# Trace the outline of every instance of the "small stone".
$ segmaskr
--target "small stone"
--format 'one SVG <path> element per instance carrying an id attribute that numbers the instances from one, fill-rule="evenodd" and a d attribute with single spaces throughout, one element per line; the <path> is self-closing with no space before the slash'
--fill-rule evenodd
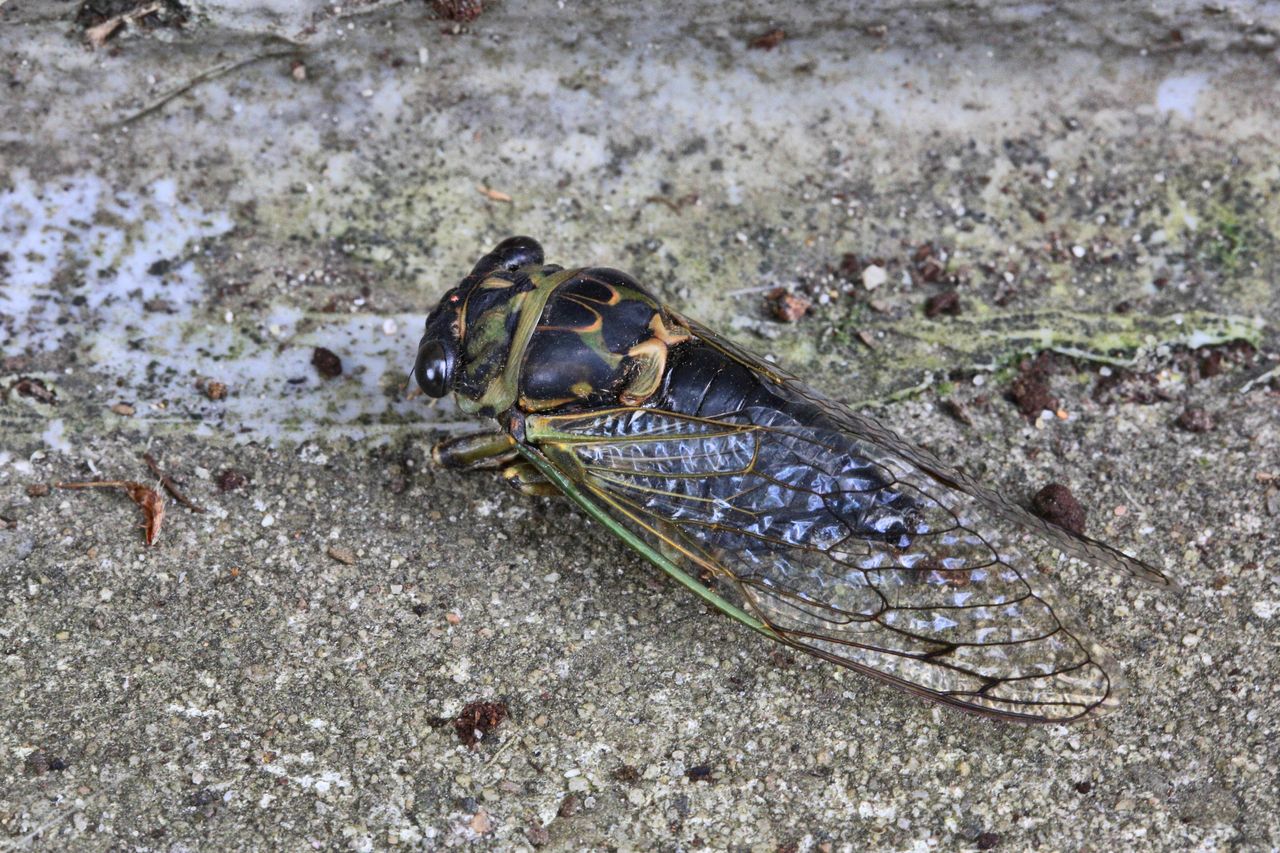
<path id="1" fill-rule="evenodd" d="M 346 565 L 354 565 L 357 561 L 357 557 L 355 553 L 352 549 L 345 546 L 333 544 L 329 546 L 326 553 L 335 560 Z"/>
<path id="2" fill-rule="evenodd" d="M 228 394 L 228 386 L 220 381 L 212 380 L 204 384 L 204 392 L 208 399 L 215 401 L 219 401 L 225 399 Z"/>
<path id="3" fill-rule="evenodd" d="M 887 282 L 887 273 L 884 267 L 876 265 L 869 265 L 862 270 L 862 283 L 865 289 L 872 290 Z"/>
<path id="4" fill-rule="evenodd" d="M 316 347 L 313 352 L 311 363 L 323 379 L 333 379 L 343 374 L 343 368 L 341 358 L 330 350 L 322 347 Z"/>
<path id="5" fill-rule="evenodd" d="M 581 798 L 573 794 L 569 794 L 563 799 L 560 805 L 557 813 L 560 818 L 569 818 L 581 810 L 582 804 Z"/>
<path id="6" fill-rule="evenodd" d="M 978 850 L 990 850 L 995 848 L 1000 844 L 1001 838 L 997 833 L 991 832 L 985 832 L 978 835 L 974 842 Z"/>
<path id="7" fill-rule="evenodd" d="M 1197 407 L 1187 407 L 1179 416 L 1176 421 L 1176 425 L 1183 430 L 1194 433 L 1202 433 L 1212 430 L 1215 425 L 1212 417 L 1205 409 Z"/>
<path id="8" fill-rule="evenodd" d="M 470 821 L 470 829 L 477 834 L 481 835 L 489 833 L 492 829 L 492 822 L 485 809 L 479 809 Z"/>
<path id="9" fill-rule="evenodd" d="M 291 76 L 295 81 L 302 82 L 307 79 L 307 70 L 305 64 L 299 61 L 295 61 L 291 68 Z"/>
<path id="10" fill-rule="evenodd" d="M 131 416 L 135 414 L 135 407 L 132 405 L 124 402 L 120 402 L 115 404 L 111 407 L 111 411 L 117 415 L 126 416 Z"/>
<path id="11" fill-rule="evenodd" d="M 1064 485 L 1051 483 L 1041 489 L 1032 499 L 1032 511 L 1038 516 L 1077 534 L 1083 534 L 1086 520 L 1086 511 Z"/>
<path id="12" fill-rule="evenodd" d="M 444 619 L 451 625 L 458 625 L 462 621 L 462 617 L 457 612 L 446 612 Z"/>
<path id="13" fill-rule="evenodd" d="M 532 825 L 526 831 L 526 837 L 531 845 L 535 847 L 540 847 L 546 845 L 550 840 L 550 833 L 544 826 Z"/>
<path id="14" fill-rule="evenodd" d="M 778 288 L 769 294 L 769 305 L 772 315 L 778 320 L 785 322 L 795 322 L 801 319 L 808 311 L 812 304 L 810 300 L 802 296 Z"/>

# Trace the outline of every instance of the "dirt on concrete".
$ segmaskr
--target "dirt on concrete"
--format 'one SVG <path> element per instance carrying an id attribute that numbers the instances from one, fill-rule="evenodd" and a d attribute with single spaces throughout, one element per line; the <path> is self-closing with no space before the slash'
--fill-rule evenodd
<path id="1" fill-rule="evenodd" d="M 122 25 L 96 49 L 86 44 L 80 2 L 0 5 L 0 624 L 0 845 L 36 849 L 730 848 L 759 850 L 1277 847 L 1280 690 L 1274 658 L 1280 639 L 1280 340 L 1277 14 L 1272 3 L 1066 4 L 748 4 L 732 16 L 713 4 L 475 3 L 457 17 L 424 2 L 250 3 L 164 3 L 180 26 Z M 1185 589 L 1171 595 L 1081 564 L 1055 567 L 1055 582 L 1130 678 L 1129 702 L 1111 716 L 1074 726 L 1022 727 L 940 709 L 817 661 L 780 651 L 684 594 L 561 501 L 516 496 L 493 477 L 437 470 L 431 441 L 472 427 L 453 408 L 404 393 L 425 312 L 501 237 L 533 234 L 557 263 L 624 267 L 682 310 L 781 362 L 1024 503 L 1049 482 L 1070 490 L 1094 535 L 1178 574 Z M 169 497 L 156 545 L 145 545 L 140 510 L 119 490 L 60 491 L 58 481 L 136 481 L 162 488 L 144 454 L 202 514 Z M 1025 364 L 1039 364 L 1036 405 L 1011 402 Z M 774 312 L 773 292 L 806 310 Z"/>

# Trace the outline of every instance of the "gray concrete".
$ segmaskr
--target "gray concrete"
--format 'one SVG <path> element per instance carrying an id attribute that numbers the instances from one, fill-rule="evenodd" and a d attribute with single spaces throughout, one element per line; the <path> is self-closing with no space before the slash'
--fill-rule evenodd
<path id="1" fill-rule="evenodd" d="M 0 844 L 47 849 L 369 849 L 455 846 L 810 849 L 1275 848 L 1280 698 L 1280 392 L 1266 373 L 1277 364 L 1280 84 L 1276 3 L 1049 4 L 897 2 L 890 13 L 835 2 L 729 15 L 714 4 L 493 3 L 473 24 L 445 24 L 422 3 L 195 3 L 185 28 L 126 29 L 96 52 L 82 46 L 73 3 L 12 1 L 0 6 L 0 388 L 0 581 Z M 533 233 L 560 262 L 627 267 L 687 312 L 790 365 L 1021 499 L 1050 479 L 1067 483 L 1091 508 L 1090 531 L 1179 573 L 1187 589 L 1171 596 L 1082 566 L 1061 566 L 1057 582 L 1128 671 L 1133 695 L 1117 715 L 1073 727 L 1022 728 L 949 712 L 777 649 L 710 614 L 559 502 L 519 498 L 490 478 L 435 471 L 426 452 L 433 437 L 467 427 L 452 410 L 401 395 L 422 316 L 482 251 L 512 232 Z M 42 490 L 60 479 L 149 478 L 140 454 L 155 455 L 206 514 L 171 503 L 158 545 L 143 546 L 138 512 L 121 493 Z M 1020 352 L 1068 350 L 1051 383 L 1065 416 L 1027 421 L 1003 396 Z M 946 288 L 912 260 L 924 242 L 943 250 L 964 313 L 924 319 L 924 300 Z M 448 722 L 474 700 L 505 701 L 511 717 L 472 749 Z M 762 301 L 772 287 L 796 288 L 816 303 L 798 323 L 774 322 Z M 845 252 L 885 268 L 887 281 L 871 291 L 837 272 Z M 1228 347 L 1217 376 L 1200 378 L 1209 345 L 1247 339 L 1253 356 Z M 344 374 L 326 381 L 309 363 L 316 345 L 341 355 Z M 1174 424 L 1188 406 L 1207 410 L 1213 429 L 1192 433 Z M 747 43 L 777 26 L 787 37 L 771 51 Z M 227 468 L 249 477 L 242 490 L 218 488 Z M 945 397 L 965 405 L 971 427 L 945 413 Z"/>

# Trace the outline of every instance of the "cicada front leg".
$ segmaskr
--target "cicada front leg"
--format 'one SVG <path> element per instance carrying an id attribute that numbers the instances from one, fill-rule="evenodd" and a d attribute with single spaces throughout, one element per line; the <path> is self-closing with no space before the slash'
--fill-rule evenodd
<path id="1" fill-rule="evenodd" d="M 519 461 L 503 469 L 502 475 L 507 484 L 523 494 L 533 496 L 553 497 L 562 496 L 562 492 L 542 475 L 534 465 L 525 461 Z"/>
<path id="2" fill-rule="evenodd" d="M 514 439 L 503 431 L 486 431 L 443 440 L 432 448 L 432 459 L 442 467 L 457 470 L 495 469 L 507 464 L 518 457 Z"/>
<path id="3" fill-rule="evenodd" d="M 550 482 L 530 463 L 518 460 L 519 454 L 513 438 L 504 432 L 495 431 L 477 433 L 444 440 L 435 445 L 432 450 L 432 459 L 442 467 L 454 470 L 502 469 L 502 474 L 506 483 L 523 494 L 534 496 L 560 496 L 560 490 Z"/>

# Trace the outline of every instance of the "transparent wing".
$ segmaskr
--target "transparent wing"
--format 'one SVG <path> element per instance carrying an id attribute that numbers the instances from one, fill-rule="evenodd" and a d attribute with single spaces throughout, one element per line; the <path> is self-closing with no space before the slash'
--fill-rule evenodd
<path id="1" fill-rule="evenodd" d="M 940 701 L 995 715 L 1035 721 L 1067 721 L 1117 705 L 1121 687 L 1117 667 L 1059 602 L 1035 563 L 1028 530 L 1063 546 L 1064 537 L 997 496 L 966 480 L 873 422 L 828 402 L 796 383 L 802 404 L 782 410 L 757 407 L 700 418 L 639 407 L 537 418 L 538 450 L 588 501 L 688 574 L 702 579 L 724 603 L 751 616 L 780 641 Z M 1073 554 L 1113 565 L 1163 579 L 1162 574 L 1102 545 L 1065 537 Z M 752 361 L 776 382 L 796 382 Z"/>
<path id="2" fill-rule="evenodd" d="M 930 452 L 912 444 L 871 418 L 859 415 L 810 388 L 790 374 L 715 334 L 703 325 L 671 312 L 700 339 L 737 361 L 769 377 L 786 395 L 803 400 L 822 410 L 825 416 L 878 451 L 901 457 L 939 485 L 964 492 L 985 508 L 988 514 L 1001 517 L 1010 524 L 1034 534 L 1061 551 L 1080 560 L 1132 575 L 1148 582 L 1177 589 L 1180 584 L 1169 573 L 1134 558 L 1107 544 L 1069 530 L 1035 516 L 962 472 L 951 469 Z"/>

